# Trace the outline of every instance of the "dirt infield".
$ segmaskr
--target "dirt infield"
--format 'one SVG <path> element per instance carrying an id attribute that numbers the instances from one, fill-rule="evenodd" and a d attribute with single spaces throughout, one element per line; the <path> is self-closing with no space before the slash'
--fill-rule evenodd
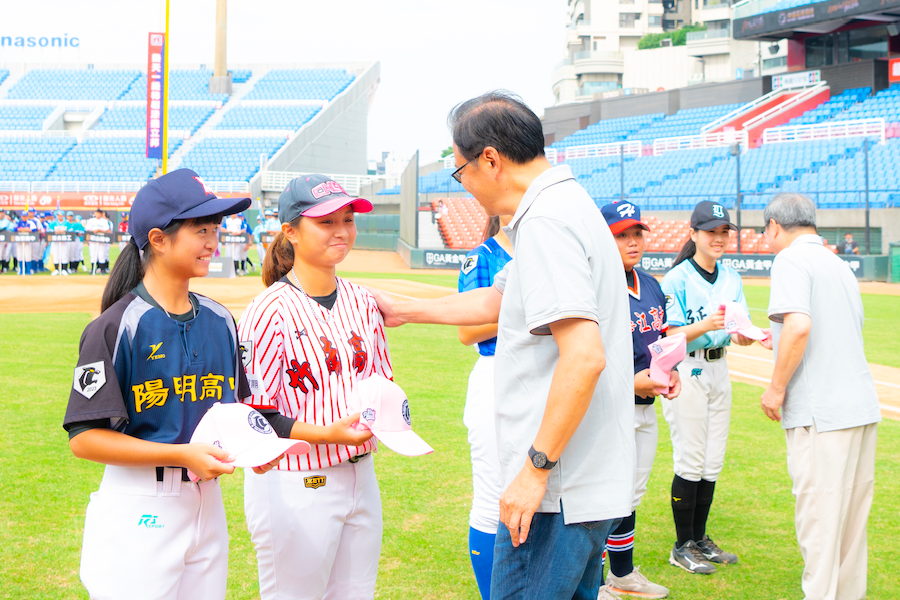
<path id="1" fill-rule="evenodd" d="M 0 313 L 50 313 L 83 312 L 98 316 L 100 308 L 100 300 L 107 277 L 77 277 L 63 278 L 10 276 L 0 279 Z M 238 318 L 252 299 L 264 289 L 261 278 L 249 276 L 235 279 L 197 279 L 191 281 L 191 290 L 210 297 L 223 304 Z M 769 380 L 773 370 L 772 353 L 756 345 L 746 347 L 732 347 L 727 357 L 732 380 L 764 387 Z M 445 270 L 411 270 L 396 253 L 353 251 L 341 265 L 341 270 L 352 272 L 391 273 L 449 273 Z M 869 364 L 877 386 L 883 417 L 900 420 L 900 369 L 883 365 Z M 351 278 L 351 281 L 385 290 L 404 298 L 436 298 L 456 293 L 452 288 L 398 279 L 365 279 Z M 860 284 L 862 293 L 900 295 L 900 285 L 865 282 Z M 744 285 L 768 285 L 768 280 L 746 279 Z"/>

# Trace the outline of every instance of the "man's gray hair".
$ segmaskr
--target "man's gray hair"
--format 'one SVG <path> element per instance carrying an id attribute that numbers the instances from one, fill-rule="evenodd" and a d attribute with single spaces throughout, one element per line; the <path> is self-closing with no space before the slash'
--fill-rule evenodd
<path id="1" fill-rule="evenodd" d="M 786 230 L 790 231 L 799 228 L 811 228 L 816 229 L 816 211 L 814 202 L 806 195 L 798 193 L 779 193 L 770 200 L 764 211 L 764 221 L 767 226 L 772 219 Z"/>

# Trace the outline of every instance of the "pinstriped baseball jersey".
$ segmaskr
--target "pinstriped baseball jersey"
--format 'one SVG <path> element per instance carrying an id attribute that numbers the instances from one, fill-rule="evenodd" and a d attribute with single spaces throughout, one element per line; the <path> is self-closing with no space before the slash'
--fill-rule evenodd
<path id="1" fill-rule="evenodd" d="M 666 296 L 666 311 L 669 325 L 675 327 L 692 324 L 705 318 L 716 311 L 724 302 L 738 302 L 748 311 L 740 275 L 731 267 L 718 262 L 718 274 L 715 282 L 711 284 L 703 278 L 689 260 L 685 260 L 671 269 L 663 278 L 661 286 Z M 688 344 L 686 351 L 690 352 L 704 348 L 717 348 L 730 344 L 730 335 L 723 330 L 709 331 Z"/>
<path id="2" fill-rule="evenodd" d="M 332 309 L 328 311 L 284 278 L 271 286 L 253 300 L 242 317 L 239 326 L 239 337 L 252 396 L 243 401 L 257 408 L 274 408 L 292 419 L 320 426 L 325 426 L 351 414 L 346 402 L 355 383 L 377 373 L 392 380 L 392 371 L 382 318 L 373 297 L 358 285 L 339 279 L 337 299 Z M 377 444 L 373 438 L 360 446 L 315 444 L 308 455 L 289 455 L 282 460 L 277 469 L 295 471 L 315 470 L 332 466 L 375 449 Z"/>

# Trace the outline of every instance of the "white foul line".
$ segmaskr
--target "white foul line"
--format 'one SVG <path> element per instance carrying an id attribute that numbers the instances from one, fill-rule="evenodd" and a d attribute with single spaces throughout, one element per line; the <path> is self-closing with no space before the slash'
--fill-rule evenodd
<path id="1" fill-rule="evenodd" d="M 774 360 L 740 353 L 733 352 L 729 352 L 728 355 L 739 357 L 743 359 L 747 359 L 774 364 Z M 896 389 L 900 389 L 900 385 L 892 383 L 875 380 L 873 381 L 877 385 L 894 388 Z"/>

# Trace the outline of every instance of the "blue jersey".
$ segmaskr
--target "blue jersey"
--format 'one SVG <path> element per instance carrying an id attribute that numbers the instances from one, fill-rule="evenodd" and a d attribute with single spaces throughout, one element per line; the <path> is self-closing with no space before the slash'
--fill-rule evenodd
<path id="1" fill-rule="evenodd" d="M 188 443 L 197 424 L 209 408 L 216 402 L 230 403 L 251 395 L 242 362 L 245 358 L 240 351 L 233 317 L 222 305 L 202 296 L 192 296 L 197 312 L 186 322 L 174 319 L 133 291 L 126 295 L 87 326 L 81 338 L 79 356 L 63 427 L 79 423 L 103 421 L 108 427 L 140 439 L 164 443 Z"/>
<path id="2" fill-rule="evenodd" d="M 267 231 L 264 224 L 260 223 L 254 228 L 252 232 L 253 239 L 257 244 L 261 243 L 261 234 Z"/>
<path id="3" fill-rule="evenodd" d="M 23 218 L 16 222 L 15 226 L 15 230 L 26 228 L 33 232 L 38 232 L 43 228 L 39 228 L 38 224 L 35 220 L 31 219 Z"/>
<path id="4" fill-rule="evenodd" d="M 666 297 L 659 284 L 654 277 L 635 268 L 634 288 L 629 287 L 630 312 L 633 346 L 634 374 L 650 367 L 651 357 L 647 346 L 665 336 L 668 326 L 666 312 Z M 652 404 L 656 398 L 645 398 L 635 395 L 635 404 Z"/>
<path id="5" fill-rule="evenodd" d="M 738 302 L 743 306 L 744 310 L 748 310 L 743 290 L 741 277 L 732 267 L 717 263 L 718 273 L 715 282 L 711 284 L 700 274 L 689 260 L 685 260 L 670 270 L 662 279 L 662 288 L 666 296 L 666 308 L 669 325 L 677 327 L 690 324 L 702 320 L 718 310 L 720 305 L 726 302 Z M 705 348 L 719 348 L 730 344 L 730 336 L 724 329 L 706 333 L 687 345 L 687 351 L 691 352 Z"/>
<path id="6" fill-rule="evenodd" d="M 460 292 L 470 291 L 479 288 L 492 286 L 495 277 L 512 258 L 494 239 L 492 237 L 468 253 L 460 272 L 458 287 Z M 496 337 L 476 344 L 479 353 L 483 356 L 494 356 L 496 347 Z"/>

